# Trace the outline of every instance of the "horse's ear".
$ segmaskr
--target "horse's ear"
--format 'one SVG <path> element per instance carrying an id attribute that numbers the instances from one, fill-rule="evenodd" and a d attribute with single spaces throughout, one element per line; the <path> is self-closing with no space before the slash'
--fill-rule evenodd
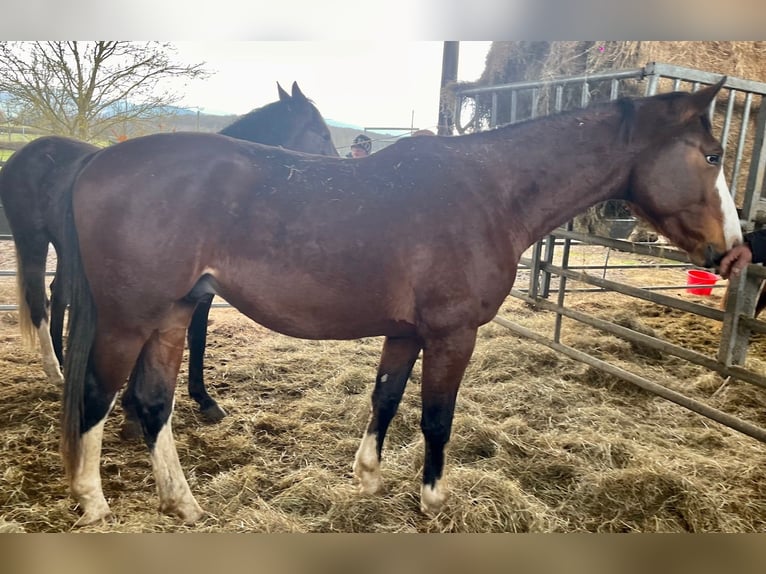
<path id="1" fill-rule="evenodd" d="M 292 95 L 293 99 L 306 100 L 307 100 L 306 96 L 303 94 L 299 87 L 297 83 L 297 81 L 294 81 L 292 85 Z"/>
<path id="2" fill-rule="evenodd" d="M 280 82 L 277 82 L 278 92 L 280 101 L 289 101 L 290 99 L 290 95 L 283 89 L 279 83 Z"/>
<path id="3" fill-rule="evenodd" d="M 723 76 L 717 83 L 697 91 L 689 96 L 686 107 L 682 115 L 682 122 L 701 115 L 706 112 L 714 99 L 727 80 L 727 76 Z"/>

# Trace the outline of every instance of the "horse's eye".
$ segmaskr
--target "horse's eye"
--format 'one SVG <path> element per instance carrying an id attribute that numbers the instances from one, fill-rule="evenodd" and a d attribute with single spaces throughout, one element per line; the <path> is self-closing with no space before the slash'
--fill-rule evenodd
<path id="1" fill-rule="evenodd" d="M 721 156 L 717 154 L 708 154 L 704 157 L 709 164 L 717 166 L 720 165 L 721 160 Z"/>

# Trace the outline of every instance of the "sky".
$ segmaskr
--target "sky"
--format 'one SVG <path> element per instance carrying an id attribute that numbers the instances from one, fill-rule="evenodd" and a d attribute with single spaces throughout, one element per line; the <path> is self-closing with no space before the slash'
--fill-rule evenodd
<path id="1" fill-rule="evenodd" d="M 437 122 L 443 48 L 444 43 L 439 41 L 370 41 L 242 41 L 174 42 L 177 59 L 186 63 L 206 62 L 206 68 L 214 74 L 207 79 L 187 81 L 185 85 L 172 86 L 182 96 L 181 105 L 207 113 L 226 114 L 242 114 L 278 99 L 277 82 L 289 92 L 293 81 L 297 81 L 304 94 L 312 100 L 325 118 L 364 128 L 391 127 L 435 129 Z M 480 78 L 491 41 L 460 41 L 458 80 L 472 81 Z"/>

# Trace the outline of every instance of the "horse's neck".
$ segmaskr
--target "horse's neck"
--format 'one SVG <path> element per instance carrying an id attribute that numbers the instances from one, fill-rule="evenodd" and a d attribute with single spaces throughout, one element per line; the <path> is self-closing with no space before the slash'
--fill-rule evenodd
<path id="1" fill-rule="evenodd" d="M 274 123 L 272 118 L 267 116 L 262 110 L 258 112 L 252 112 L 228 126 L 221 131 L 222 134 L 274 145 L 281 143 L 275 141 L 277 132 L 274 128 Z"/>
<path id="2" fill-rule="evenodd" d="M 629 151 L 626 144 L 620 143 L 616 133 L 616 120 L 606 121 L 582 113 L 581 117 L 570 116 L 560 117 L 539 125 L 531 123 L 501 129 L 496 133 L 487 135 L 487 144 L 480 151 L 487 156 L 486 161 L 506 166 L 506 172 L 496 180 L 509 227 L 516 243 L 527 247 L 589 207 L 607 199 L 622 198 L 626 192 L 630 170 Z"/>

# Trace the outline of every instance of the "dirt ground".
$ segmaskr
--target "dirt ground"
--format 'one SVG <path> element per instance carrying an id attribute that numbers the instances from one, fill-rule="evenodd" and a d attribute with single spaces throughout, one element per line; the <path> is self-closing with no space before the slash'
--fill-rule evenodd
<path id="1" fill-rule="evenodd" d="M 297 340 L 269 332 L 226 307 L 212 311 L 206 365 L 207 386 L 229 415 L 216 425 L 203 423 L 185 389 L 185 364 L 180 376 L 173 426 L 181 462 L 195 496 L 209 515 L 191 527 L 160 513 L 148 453 L 141 442 L 124 442 L 118 434 L 122 415 L 117 408 L 107 422 L 102 459 L 103 488 L 114 514 L 109 521 L 77 530 L 99 532 L 763 532 L 766 527 L 766 450 L 763 444 L 533 342 L 492 323 L 483 327 L 459 396 L 445 474 L 451 494 L 444 512 L 430 519 L 418 511 L 423 444 L 419 428 L 419 361 L 386 441 L 383 458 L 384 492 L 374 498 L 358 495 L 351 470 L 354 454 L 366 426 L 371 391 L 382 339 L 374 338 L 346 342 Z M 22 349 L 15 311 L 0 311 L 0 532 L 59 532 L 71 530 L 79 512 L 67 492 L 58 452 L 60 390 L 45 380 L 36 349 Z M 565 320 L 564 342 L 759 425 L 766 426 L 765 391 L 743 382 L 729 381 L 680 359 L 651 353 L 593 329 Z M 600 317 L 627 322 L 659 337 L 715 356 L 721 328 L 717 322 L 609 293 L 576 292 L 567 297 L 567 302 Z M 678 286 L 665 292 L 715 306 L 723 290 L 705 298 L 686 294 L 682 269 L 645 268 L 637 271 L 609 269 L 606 278 L 624 278 L 636 284 Z M 555 317 L 510 298 L 500 315 L 546 334 Z M 592 247 L 574 256 L 573 265 L 604 262 L 606 250 Z M 0 305 L 15 302 L 14 279 L 0 276 Z M 766 358 L 766 344 L 755 339 L 749 353 L 750 365 L 758 369 Z M 12 242 L 0 242 L 0 270 L 13 270 Z M 611 253 L 611 262 L 648 263 L 639 257 Z"/>

